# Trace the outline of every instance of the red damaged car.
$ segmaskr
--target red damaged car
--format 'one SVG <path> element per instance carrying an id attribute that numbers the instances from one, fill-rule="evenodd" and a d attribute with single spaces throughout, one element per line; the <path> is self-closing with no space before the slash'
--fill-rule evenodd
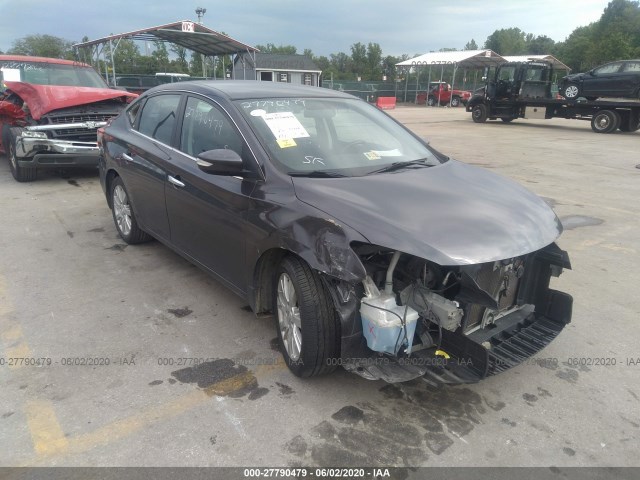
<path id="1" fill-rule="evenodd" d="M 24 56 L 0 55 L 0 146 L 8 158 L 12 174 L 17 181 L 24 182 L 35 180 L 38 169 L 51 168 L 97 166 L 99 151 L 97 143 L 97 129 L 105 125 L 109 119 L 117 115 L 135 95 L 126 91 L 110 89 L 98 73 L 89 65 L 66 60 Z"/>

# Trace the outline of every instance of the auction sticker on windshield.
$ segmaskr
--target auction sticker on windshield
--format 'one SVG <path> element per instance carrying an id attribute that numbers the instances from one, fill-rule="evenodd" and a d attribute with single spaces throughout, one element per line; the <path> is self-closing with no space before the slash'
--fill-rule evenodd
<path id="1" fill-rule="evenodd" d="M 299 120 L 294 116 L 292 112 L 273 112 L 262 116 L 267 125 L 274 135 L 277 140 L 285 140 L 297 138 L 309 137 L 309 134 Z"/>

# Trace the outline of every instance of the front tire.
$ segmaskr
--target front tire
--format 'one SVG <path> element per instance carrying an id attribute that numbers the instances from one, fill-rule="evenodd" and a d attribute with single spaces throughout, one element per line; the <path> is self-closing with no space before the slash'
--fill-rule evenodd
<path id="1" fill-rule="evenodd" d="M 284 258 L 276 273 L 273 303 L 275 312 L 277 333 L 281 351 L 288 367 L 298 377 L 310 377 L 325 374 L 335 370 L 340 353 L 340 335 L 339 324 L 331 298 L 320 278 L 304 261 L 292 256 Z"/>
<path id="2" fill-rule="evenodd" d="M 37 169 L 32 167 L 25 167 L 18 164 L 17 150 L 16 146 L 17 140 L 17 136 L 9 131 L 5 136 L 7 144 L 7 156 L 11 173 L 15 180 L 22 183 L 25 182 L 30 182 L 35 180 L 37 176 Z"/>
<path id="3" fill-rule="evenodd" d="M 112 182 L 110 195 L 112 208 L 112 214 L 116 228 L 121 238 L 128 244 L 136 244 L 145 242 L 151 240 L 152 237 L 139 228 L 127 191 L 120 177 L 116 177 Z"/>
<path id="4" fill-rule="evenodd" d="M 436 103 L 435 97 L 431 96 L 429 96 L 427 100 L 427 105 L 431 107 L 433 107 Z"/>
<path id="5" fill-rule="evenodd" d="M 575 83 L 571 83 L 564 87 L 562 91 L 562 95 L 568 100 L 574 100 L 578 98 L 580 93 L 578 85 L 574 84 Z"/>
<path id="6" fill-rule="evenodd" d="M 460 97 L 454 96 L 451 100 L 451 106 L 454 107 L 458 107 L 460 104 Z"/>
<path id="7" fill-rule="evenodd" d="M 486 105 L 479 103 L 481 104 L 474 105 L 472 109 L 472 118 L 475 123 L 485 123 L 487 119 L 487 109 Z"/>

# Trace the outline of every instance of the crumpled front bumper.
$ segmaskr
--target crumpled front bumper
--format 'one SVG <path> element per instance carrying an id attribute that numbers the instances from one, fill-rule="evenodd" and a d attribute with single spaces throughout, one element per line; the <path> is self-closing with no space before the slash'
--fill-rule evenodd
<path id="1" fill-rule="evenodd" d="M 48 138 L 41 131 L 41 127 L 28 128 L 19 133 L 16 139 L 16 158 L 19 165 L 25 167 L 63 167 L 67 166 L 92 167 L 97 166 L 100 151 L 97 142 L 74 141 Z"/>

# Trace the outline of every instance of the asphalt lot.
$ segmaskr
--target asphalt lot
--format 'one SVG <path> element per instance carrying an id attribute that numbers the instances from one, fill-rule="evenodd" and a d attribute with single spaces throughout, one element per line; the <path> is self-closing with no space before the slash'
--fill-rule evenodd
<path id="1" fill-rule="evenodd" d="M 640 133 L 601 135 L 592 133 L 588 122 L 560 120 L 474 123 L 463 109 L 401 107 L 390 113 L 420 135 L 428 137 L 434 147 L 458 159 L 512 178 L 547 199 L 568 227 L 558 244 L 570 254 L 574 269 L 553 280 L 555 287 L 574 295 L 573 322 L 541 355 L 559 362 L 523 365 L 476 385 L 433 389 L 419 381 L 395 385 L 367 381 L 344 371 L 310 381 L 291 376 L 273 347 L 275 328 L 272 319 L 256 319 L 241 300 L 205 274 L 157 242 L 129 247 L 119 239 L 95 172 L 72 172 L 70 177 L 44 173 L 35 184 L 14 183 L 5 160 L 0 158 L 0 357 L 6 360 L 0 368 L 0 466 L 235 466 L 257 465 L 558 466 L 640 466 L 640 334 L 639 255 Z M 8 365 L 9 358 L 51 358 L 50 366 Z M 206 369 L 194 367 L 193 359 L 210 359 Z M 607 365 L 573 365 L 578 358 Z M 86 359 L 94 365 L 74 365 Z"/>

